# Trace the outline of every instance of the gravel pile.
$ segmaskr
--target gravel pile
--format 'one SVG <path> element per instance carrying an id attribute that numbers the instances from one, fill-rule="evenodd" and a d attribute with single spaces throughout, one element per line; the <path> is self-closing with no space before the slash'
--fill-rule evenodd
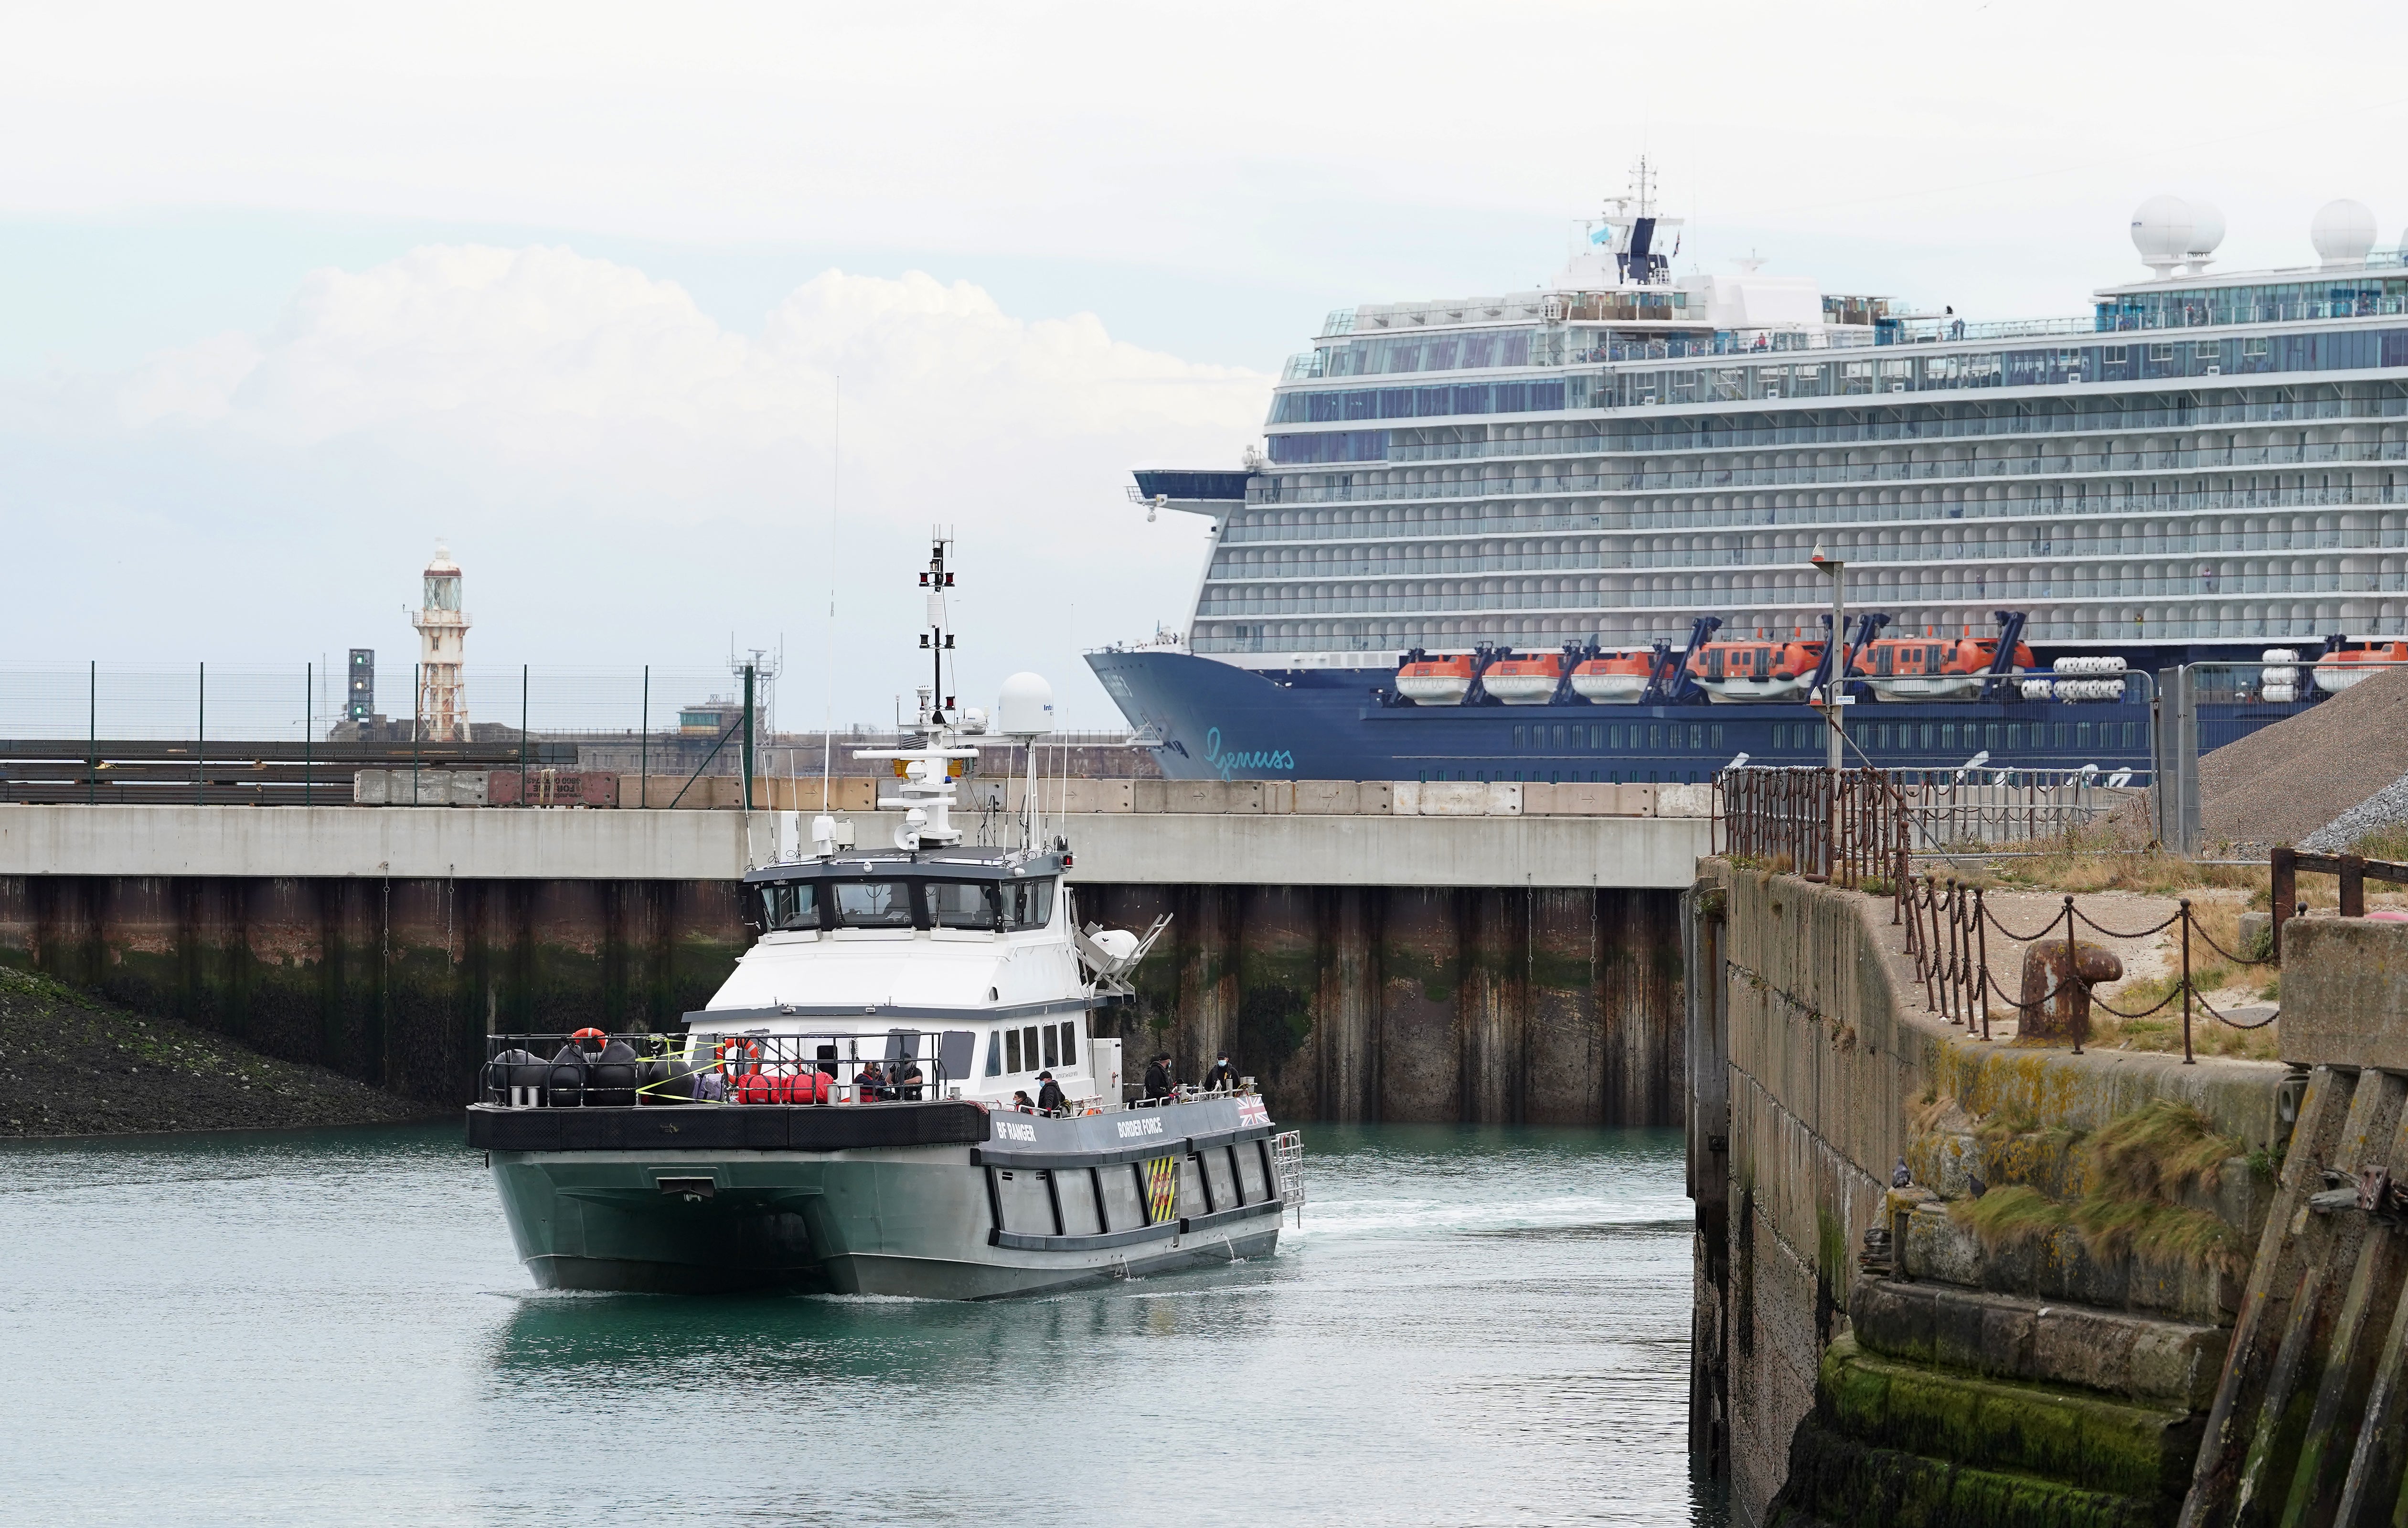
<path id="1" fill-rule="evenodd" d="M 2386 670 L 2285 721 L 2214 750 L 2200 760 L 2201 824 L 2208 841 L 2264 844 L 2297 843 L 2408 777 L 2408 669 Z"/>
<path id="2" fill-rule="evenodd" d="M 44 976 L 0 965 L 0 1138 L 401 1122 L 447 1112 L 370 1088 L 331 1072 L 268 1058 L 229 1040 L 171 1020 L 132 1014 Z"/>
<path id="3" fill-rule="evenodd" d="M 2300 840 L 2297 847 L 2313 852 L 2329 854 L 2343 852 L 2366 834 L 2395 825 L 2408 824 L 2408 775 L 2404 775 Z"/>

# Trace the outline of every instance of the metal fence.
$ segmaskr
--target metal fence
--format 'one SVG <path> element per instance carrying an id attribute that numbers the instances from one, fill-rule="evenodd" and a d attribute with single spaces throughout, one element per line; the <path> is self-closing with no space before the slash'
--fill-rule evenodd
<path id="1" fill-rule="evenodd" d="M 1723 771 L 1717 778 L 1722 852 L 1761 863 L 1782 860 L 1807 877 L 1850 887 L 1901 877 L 1914 858 L 1977 853 L 2000 847 L 2060 842 L 2145 799 L 2145 792 L 2096 771 L 1994 771 L 1969 767 L 1934 780 L 1932 771 L 1747 766 Z"/>

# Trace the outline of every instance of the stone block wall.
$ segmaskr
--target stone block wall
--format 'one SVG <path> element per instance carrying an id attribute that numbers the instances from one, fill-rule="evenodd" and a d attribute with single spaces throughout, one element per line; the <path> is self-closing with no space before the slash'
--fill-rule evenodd
<path id="1" fill-rule="evenodd" d="M 2208 1060 L 2186 1068 L 2177 1057 L 2021 1047 L 1983 1042 L 1929 1013 L 1885 900 L 1709 860 L 1685 903 L 1691 949 L 1711 949 L 1715 969 L 1693 972 L 1690 1052 L 1709 1065 L 1721 1046 L 1723 1076 L 1689 1079 L 1693 1099 L 1721 1093 L 1727 1102 L 1692 1113 L 1692 1191 L 1700 1205 L 1693 1440 L 1728 1472 L 1734 1506 L 1743 1521 L 1757 1522 L 1791 1471 L 1791 1444 L 1813 1409 L 1832 1344 L 1844 1335 L 1863 1232 L 1892 1216 L 1891 1174 L 1903 1158 L 1920 1183 L 1941 1176 L 1971 1121 L 2012 1119 L 2033 1128 L 2032 1142 L 2098 1130 L 2161 1097 L 2194 1104 L 2223 1132 L 2259 1146 L 2279 1137 L 2275 1063 Z M 2036 1146 L 2026 1153 L 2033 1177 L 2061 1184 L 2073 1168 Z"/>

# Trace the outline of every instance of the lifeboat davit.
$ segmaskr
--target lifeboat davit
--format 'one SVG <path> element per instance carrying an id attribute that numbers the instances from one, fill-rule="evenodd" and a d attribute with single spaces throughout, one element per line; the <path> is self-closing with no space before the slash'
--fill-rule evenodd
<path id="1" fill-rule="evenodd" d="M 1461 705 L 1474 678 L 1473 659 L 1468 654 L 1454 656 L 1430 658 L 1403 665 L 1397 674 L 1396 686 L 1398 694 L 1418 704 L 1438 705 Z"/>
<path id="2" fill-rule="evenodd" d="M 2315 680 L 2317 688 L 2328 693 L 2337 693 L 2371 676 L 2383 666 L 2408 662 L 2408 642 L 2392 641 L 2337 651 L 2327 655 L 2315 664 Z"/>
<path id="3" fill-rule="evenodd" d="M 1636 704 L 1645 696 L 1652 670 L 1652 656 L 1636 653 L 1614 653 L 1579 663 L 1572 670 L 1570 684 L 1576 694 L 1592 702 L 1609 704 Z"/>
<path id="4" fill-rule="evenodd" d="M 1485 693 L 1505 705 L 1544 705 L 1553 699 L 1562 680 L 1562 656 L 1555 652 L 1528 657 L 1509 657 L 1493 661 L 1480 675 Z"/>
<path id="5" fill-rule="evenodd" d="M 1825 644 L 1822 641 L 1711 641 L 1688 659 L 1687 671 L 1712 700 L 1718 702 L 1756 702 L 1787 700 L 1799 697 L 1823 658 Z"/>
<path id="6" fill-rule="evenodd" d="M 1977 699 L 1998 653 L 1999 641 L 1993 638 L 1956 638 L 1894 637 L 1877 639 L 1853 656 L 1850 674 L 1865 682 L 1878 699 L 1885 701 L 1934 701 Z M 2018 669 L 2032 668 L 2037 663 L 2028 645 L 2016 644 L 2013 661 Z"/>

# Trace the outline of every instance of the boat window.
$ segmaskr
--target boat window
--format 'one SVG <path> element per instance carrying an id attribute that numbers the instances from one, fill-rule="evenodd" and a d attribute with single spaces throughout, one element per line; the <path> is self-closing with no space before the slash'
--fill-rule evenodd
<path id="1" fill-rule="evenodd" d="M 1021 1031 L 1022 1040 L 1021 1054 L 1025 1066 L 1022 1069 L 1032 1072 L 1039 1069 L 1038 1026 L 1026 1026 Z"/>
<path id="2" fill-rule="evenodd" d="M 997 1032 L 993 1037 L 988 1052 L 985 1069 L 985 1076 L 994 1077 L 1004 1074 L 1004 1054 L 1007 1032 Z"/>
<path id="3" fill-rule="evenodd" d="M 1246 1204 L 1260 1204 L 1271 1197 L 1264 1166 L 1263 1152 L 1264 1143 L 1258 1141 L 1237 1145 L 1233 1149 L 1237 1163 L 1240 1183 Z"/>
<path id="4" fill-rule="evenodd" d="M 1049 1069 L 1063 1064 L 1060 1059 L 1056 1026 L 1051 1024 L 1042 1027 L 1042 1040 L 1043 1066 Z"/>
<path id="5" fill-rule="evenodd" d="M 1075 1066 L 1078 1060 L 1076 1040 L 1078 1021 L 1074 1019 L 1061 1024 L 1061 1063 L 1065 1066 Z"/>
<path id="6" fill-rule="evenodd" d="M 1072 1235 L 1096 1235 L 1105 1229 L 1100 1216 L 1094 1173 L 1092 1169 L 1064 1169 L 1054 1172 L 1054 1180 L 1064 1234 Z"/>
<path id="7" fill-rule="evenodd" d="M 815 930 L 821 926 L 815 884 L 809 882 L 790 882 L 766 885 L 760 887 L 765 928 L 771 930 Z"/>
<path id="8" fill-rule="evenodd" d="M 1053 907 L 1054 885 L 1051 878 L 1040 880 L 1025 881 L 1010 884 L 1000 888 L 1010 928 L 1023 930 L 1045 927 L 1050 924 Z"/>
<path id="9" fill-rule="evenodd" d="M 939 1081 L 950 1084 L 958 1084 L 969 1074 L 975 1045 L 975 1032 L 966 1031 L 946 1031 L 941 1033 L 939 1051 L 939 1063 L 942 1073 Z"/>
<path id="10" fill-rule="evenodd" d="M 931 881 L 925 887 L 933 924 L 938 928 L 992 930 L 1001 926 L 1001 900 L 995 883 Z"/>
<path id="11" fill-rule="evenodd" d="M 1147 1224 L 1144 1204 L 1140 1191 L 1140 1165 L 1104 1167 L 1099 1174 L 1105 1231 L 1131 1230 Z"/>
<path id="12" fill-rule="evenodd" d="M 1236 1207 L 1240 1202 L 1237 1195 L 1229 1149 L 1224 1146 L 1208 1149 L 1198 1154 L 1212 1211 L 1218 1211 Z"/>
<path id="13" fill-rule="evenodd" d="M 1003 1230 L 1028 1234 L 1050 1235 L 1061 1233 L 1046 1173 L 1040 1170 L 1018 1169 L 993 1169 L 996 1204 L 1001 1215 Z"/>
<path id="14" fill-rule="evenodd" d="M 1006 1059 L 1004 1068 L 1005 1074 L 1015 1074 L 1023 1071 L 1022 1059 L 1021 1030 L 1013 1029 L 1004 1031 L 1002 1038 L 1003 1053 Z"/>
<path id="15" fill-rule="evenodd" d="M 909 928 L 914 925 L 910 882 L 899 880 L 831 882 L 837 925 L 845 928 Z"/>

